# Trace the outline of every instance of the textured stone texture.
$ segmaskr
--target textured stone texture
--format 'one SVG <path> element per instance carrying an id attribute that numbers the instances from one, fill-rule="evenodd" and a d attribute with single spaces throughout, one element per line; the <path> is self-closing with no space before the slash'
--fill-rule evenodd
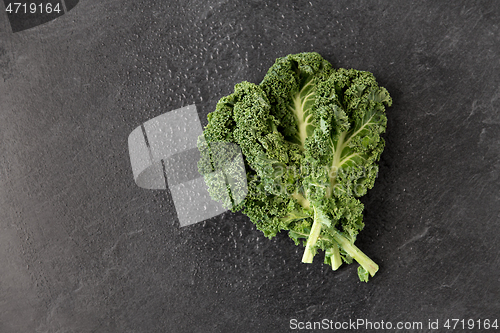
<path id="1" fill-rule="evenodd" d="M 384 1 L 308 1 L 292 4 L 286 1 L 152 1 L 106 0 L 80 2 L 68 13 L 46 24 L 12 34 L 5 14 L 0 19 L 0 332 L 288 332 L 290 318 L 302 321 L 365 319 L 373 321 L 423 321 L 452 318 L 492 319 L 500 313 L 500 255 L 500 3 L 489 1 L 428 1 L 406 2 Z M 354 264 L 333 272 L 321 263 L 321 254 L 312 265 L 301 264 L 301 252 L 285 234 L 268 241 L 243 215 L 230 213 L 180 229 L 169 192 L 142 190 L 134 184 L 127 149 L 127 135 L 141 123 L 167 111 L 197 103 L 203 125 L 219 98 L 230 93 L 235 83 L 244 80 L 258 83 L 276 57 L 303 51 L 317 51 L 336 66 L 372 71 L 395 100 L 388 112 L 387 144 L 375 188 L 364 198 L 366 227 L 356 244 L 380 265 L 379 273 L 367 284 L 358 281 Z"/>

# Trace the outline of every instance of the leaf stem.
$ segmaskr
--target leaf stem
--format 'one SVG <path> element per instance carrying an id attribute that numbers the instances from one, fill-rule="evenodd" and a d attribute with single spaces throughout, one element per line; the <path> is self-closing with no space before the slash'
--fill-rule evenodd
<path id="1" fill-rule="evenodd" d="M 315 252 L 316 254 L 315 245 L 321 232 L 322 224 L 319 220 L 317 215 L 318 215 L 316 208 L 314 208 L 314 220 L 306 245 L 302 260 L 303 263 L 312 263 Z"/>
<path id="2" fill-rule="evenodd" d="M 378 265 L 358 248 L 339 232 L 335 230 L 331 229 L 334 232 L 332 232 L 334 240 L 339 244 L 341 248 L 362 266 L 365 270 L 369 272 L 372 278 L 378 270 Z"/>
<path id="3" fill-rule="evenodd" d="M 337 270 L 342 264 L 342 260 L 340 254 L 339 249 L 337 244 L 333 244 L 333 245 L 331 248 L 332 253 L 331 260 L 331 265 L 333 270 Z"/>
<path id="4" fill-rule="evenodd" d="M 379 268 L 377 264 L 365 254 L 346 237 L 340 232 L 330 225 L 328 217 L 320 210 L 313 206 L 314 210 L 314 220 L 309 235 L 303 235 L 308 237 L 305 250 L 302 259 L 302 263 L 312 263 L 314 257 L 316 253 L 316 244 L 319 239 L 329 239 L 336 243 L 331 249 L 333 253 L 331 260 L 333 270 L 337 269 L 341 265 L 342 261 L 339 252 L 339 248 L 343 249 L 346 253 L 359 263 L 372 277 L 375 275 Z M 320 235 L 323 226 L 330 232 L 333 237 L 333 241 L 330 237 L 324 235 Z"/>

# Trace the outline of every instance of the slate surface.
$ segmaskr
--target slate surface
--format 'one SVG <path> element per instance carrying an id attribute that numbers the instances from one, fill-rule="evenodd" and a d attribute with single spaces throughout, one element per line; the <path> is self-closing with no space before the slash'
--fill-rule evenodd
<path id="1" fill-rule="evenodd" d="M 0 21 L 0 332 L 294 332 L 290 320 L 346 322 L 364 319 L 378 324 L 392 322 L 394 332 L 444 332 L 443 323 L 449 318 L 482 320 L 500 319 L 500 252 L 500 3 L 493 1 L 334 1 L 128 1 L 82 1 L 64 16 L 31 29 L 13 34 L 3 12 Z M 317 258 L 312 265 L 300 264 L 302 250 L 283 234 L 269 241 L 242 215 L 229 213 L 186 228 L 179 228 L 169 192 L 143 190 L 134 185 L 127 149 L 127 135 L 142 122 L 168 111 L 196 102 L 203 123 L 219 98 L 231 92 L 234 84 L 243 80 L 259 83 L 276 57 L 303 51 L 317 51 L 336 66 L 372 71 L 395 100 L 388 112 L 387 144 L 375 188 L 364 198 L 366 227 L 356 244 L 380 265 L 379 273 L 368 283 L 358 282 L 355 264 L 333 272 Z M 398 322 L 422 322 L 422 328 L 395 329 Z M 439 320 L 439 330 L 429 329 L 428 322 Z"/>

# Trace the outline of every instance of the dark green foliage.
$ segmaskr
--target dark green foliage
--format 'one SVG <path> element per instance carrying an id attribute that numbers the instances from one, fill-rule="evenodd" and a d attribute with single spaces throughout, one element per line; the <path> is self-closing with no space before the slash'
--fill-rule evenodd
<path id="1" fill-rule="evenodd" d="M 208 115 L 208 124 L 204 130 L 204 139 L 200 139 L 200 151 L 219 142 L 236 144 L 241 148 L 247 177 L 244 195 L 240 193 L 230 193 L 231 198 L 237 197 L 245 199 L 229 202 L 226 193 L 236 189 L 220 179 L 214 181 L 214 160 L 203 156 L 199 164 L 200 173 L 204 174 L 212 196 L 216 200 L 222 201 L 233 210 L 242 210 L 266 236 L 271 237 L 286 229 L 296 244 L 306 245 L 303 261 L 310 262 L 319 249 L 325 251 L 325 261 L 336 270 L 342 261 L 349 263 L 354 259 L 360 263 L 359 276 L 362 281 L 367 281 L 369 275 L 374 275 L 379 267 L 353 244 L 357 234 L 363 227 L 363 205 L 357 198 L 365 194 L 374 184 L 378 170 L 377 163 L 386 143 L 380 136 L 386 129 L 385 107 L 391 105 L 392 101 L 386 89 L 379 87 L 372 73 L 350 69 L 335 69 L 317 53 L 300 53 L 277 59 L 259 85 L 247 82 L 236 84 L 234 93 L 221 99 L 216 106 L 216 110 Z"/>

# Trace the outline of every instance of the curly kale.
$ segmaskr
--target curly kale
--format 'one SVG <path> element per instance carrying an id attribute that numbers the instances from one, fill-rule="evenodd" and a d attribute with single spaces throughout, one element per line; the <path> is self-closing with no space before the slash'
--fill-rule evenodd
<path id="1" fill-rule="evenodd" d="M 297 245 L 305 245 L 302 261 L 310 264 L 318 250 L 324 250 L 325 260 L 335 271 L 343 262 L 350 263 L 354 260 L 359 263 L 358 274 L 362 281 L 366 281 L 377 272 L 379 266 L 354 245 L 358 233 L 363 227 L 363 205 L 359 200 L 373 185 L 378 172 L 377 163 L 386 143 L 380 135 L 386 130 L 385 108 L 393 103 L 386 88 L 379 87 L 372 73 L 353 69 L 334 69 L 331 64 L 316 53 L 299 53 L 277 59 L 260 84 L 242 82 L 236 85 L 233 93 L 217 102 L 216 110 L 208 115 L 208 123 L 199 142 L 202 158 L 199 163 L 199 170 L 205 177 L 211 196 L 233 211 L 243 211 L 269 239 L 284 229 Z M 238 170 L 233 170 L 234 178 L 215 171 L 218 158 L 214 157 L 221 143 L 232 144 L 240 149 L 243 156 L 246 179 L 239 179 L 242 185 L 238 187 Z M 224 161 L 235 158 L 237 151 L 224 147 Z"/>

